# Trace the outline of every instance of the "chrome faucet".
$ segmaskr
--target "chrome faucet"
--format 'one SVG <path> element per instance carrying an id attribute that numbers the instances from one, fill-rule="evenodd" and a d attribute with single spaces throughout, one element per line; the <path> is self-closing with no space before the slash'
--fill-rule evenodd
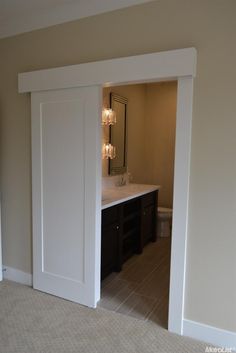
<path id="1" fill-rule="evenodd" d="M 121 174 L 120 185 L 122 186 L 126 185 L 126 178 L 124 174 L 122 176 Z"/>
<path id="2" fill-rule="evenodd" d="M 129 184 L 132 179 L 132 177 L 131 173 L 127 172 L 119 176 L 119 180 L 117 181 L 116 186 L 124 186 Z"/>
<path id="3" fill-rule="evenodd" d="M 119 181 L 117 182 L 117 186 L 125 186 L 126 184 L 126 178 L 125 174 L 121 174 L 123 175 L 120 175 Z"/>

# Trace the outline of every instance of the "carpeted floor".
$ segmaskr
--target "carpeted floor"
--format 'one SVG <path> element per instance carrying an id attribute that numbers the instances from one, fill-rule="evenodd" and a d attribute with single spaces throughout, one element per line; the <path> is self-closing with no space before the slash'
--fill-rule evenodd
<path id="1" fill-rule="evenodd" d="M 0 353 L 7 353 L 105 353 L 179 353 L 198 353 L 205 352 L 206 344 L 172 334 L 151 322 L 146 322 L 102 309 L 93 310 L 65 300 L 36 291 L 28 287 L 4 280 L 0 285 Z"/>

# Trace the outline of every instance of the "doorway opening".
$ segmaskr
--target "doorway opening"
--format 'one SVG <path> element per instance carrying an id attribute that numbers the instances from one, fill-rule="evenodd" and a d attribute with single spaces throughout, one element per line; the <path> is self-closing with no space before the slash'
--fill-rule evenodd
<path id="1" fill-rule="evenodd" d="M 169 295 L 171 240 L 173 197 L 176 117 L 177 93 L 177 81 L 166 81 L 165 82 L 134 84 L 103 88 L 103 109 L 112 109 L 116 117 L 114 121 L 103 124 L 102 133 L 102 146 L 111 143 L 116 151 L 115 155 L 107 158 L 103 155 L 102 164 L 102 224 L 101 247 L 101 299 L 97 306 L 144 320 L 149 320 L 165 328 L 168 328 L 168 317 Z M 143 208 L 143 203 L 152 196 L 153 201 Z M 140 250 L 140 242 L 144 243 Z M 118 216 L 112 217 L 112 213 Z M 154 185 L 157 189 L 153 190 Z"/>
<path id="2" fill-rule="evenodd" d="M 183 325 L 188 215 L 191 133 L 193 90 L 193 79 L 196 73 L 196 51 L 194 47 L 169 51 L 108 60 L 19 74 L 19 93 L 31 92 L 32 129 L 33 241 L 33 268 L 34 288 L 95 308 L 100 298 L 100 290 L 101 196 L 101 163 L 100 148 L 101 142 L 99 125 L 101 120 L 101 89 L 105 86 L 113 86 L 130 83 L 152 82 L 177 79 L 178 83 L 175 154 L 172 240 L 170 284 L 168 330 L 183 335 Z M 52 161 L 56 160 L 58 169 L 63 172 L 62 184 L 53 182 L 58 174 L 47 158 L 42 160 L 42 152 L 45 147 L 50 147 Z M 78 198 L 75 198 L 75 204 L 68 202 L 63 209 L 66 187 L 74 199 L 73 189 L 78 191 Z M 60 168 L 64 164 L 60 162 L 62 157 L 70 161 L 73 168 L 77 168 L 79 178 L 73 173 L 66 174 L 71 168 Z M 61 237 L 62 246 L 58 246 L 57 236 L 59 230 L 64 230 L 65 220 L 71 233 L 71 243 L 68 242 L 68 231 L 62 232 Z M 65 153 L 60 153 L 62 145 L 58 129 L 51 128 L 56 124 L 65 141 L 69 158 L 67 159 Z M 69 252 L 83 249 L 79 256 L 70 257 L 71 261 L 62 261 L 66 256 L 65 248 Z M 53 219 L 48 212 L 51 200 L 55 200 L 55 206 L 60 208 Z M 78 222 L 78 213 L 81 217 L 79 237 L 73 237 L 78 227 L 71 227 L 71 217 L 72 213 L 74 223 Z M 67 130 L 70 129 L 73 136 L 77 130 L 84 136 L 80 140 L 68 138 Z M 55 232 L 46 232 L 42 214 L 48 215 L 47 231 L 52 224 Z M 49 184 L 42 183 L 42 169 Z M 46 199 L 42 197 L 47 188 L 50 192 Z M 75 274 L 73 279 L 70 273 L 74 273 L 75 268 L 80 269 Z M 63 220 L 63 227 L 59 226 L 57 220 Z M 51 244 L 52 253 L 46 244 Z M 65 263 L 69 269 L 65 274 Z M 75 250 L 74 239 L 77 241 Z M 49 157 L 46 152 L 43 157 Z M 74 179 L 71 183 L 71 174 Z"/>

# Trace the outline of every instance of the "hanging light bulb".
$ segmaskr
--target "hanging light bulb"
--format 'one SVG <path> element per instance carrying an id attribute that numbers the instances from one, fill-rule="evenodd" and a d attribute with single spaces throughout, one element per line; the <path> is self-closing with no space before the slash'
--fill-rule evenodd
<path id="1" fill-rule="evenodd" d="M 115 146 L 114 146 L 109 143 L 104 143 L 103 146 L 102 153 L 103 159 L 114 159 L 116 156 L 116 151 Z"/>
<path id="2" fill-rule="evenodd" d="M 102 125 L 114 125 L 116 122 L 116 114 L 114 110 L 105 108 L 102 111 Z"/>

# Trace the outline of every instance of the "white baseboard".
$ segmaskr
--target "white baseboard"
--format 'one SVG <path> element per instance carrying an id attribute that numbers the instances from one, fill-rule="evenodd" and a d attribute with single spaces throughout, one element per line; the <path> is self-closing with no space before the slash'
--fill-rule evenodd
<path id="1" fill-rule="evenodd" d="M 221 329 L 204 324 L 186 319 L 184 319 L 183 322 L 183 335 L 186 336 L 206 342 L 215 346 L 217 346 L 226 348 L 230 348 L 233 350 L 231 351 L 236 351 L 236 332 L 229 331 L 222 329 Z"/>
<path id="2" fill-rule="evenodd" d="M 3 278 L 6 279 L 26 285 L 31 286 L 32 286 L 32 275 L 28 273 L 26 273 L 20 270 L 6 266 L 3 265 Z"/>

